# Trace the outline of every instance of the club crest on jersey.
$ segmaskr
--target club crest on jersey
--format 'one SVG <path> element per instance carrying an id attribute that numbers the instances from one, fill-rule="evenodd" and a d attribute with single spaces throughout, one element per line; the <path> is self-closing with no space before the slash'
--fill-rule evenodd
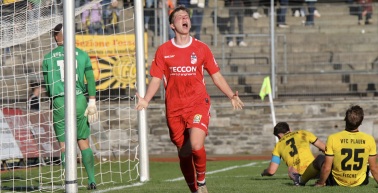
<path id="1" fill-rule="evenodd" d="M 201 114 L 197 114 L 194 116 L 193 123 L 200 123 L 202 116 Z"/>
<path id="2" fill-rule="evenodd" d="M 191 54 L 191 64 L 196 64 L 197 62 L 197 57 L 194 52 Z"/>

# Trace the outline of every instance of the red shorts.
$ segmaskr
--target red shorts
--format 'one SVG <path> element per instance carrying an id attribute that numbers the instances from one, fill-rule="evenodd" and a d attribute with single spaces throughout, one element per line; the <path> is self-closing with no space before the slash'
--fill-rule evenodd
<path id="1" fill-rule="evenodd" d="M 189 109 L 185 109 L 185 112 L 179 116 L 173 117 L 169 117 L 167 118 L 167 122 L 170 134 L 171 141 L 178 147 L 182 147 L 184 143 L 188 138 L 189 140 L 189 134 L 188 129 L 193 128 L 198 128 L 202 130 L 206 133 L 207 136 L 208 132 L 208 128 L 210 116 L 210 103 L 208 102 L 209 103 L 204 103 L 196 106 L 196 107 Z"/>

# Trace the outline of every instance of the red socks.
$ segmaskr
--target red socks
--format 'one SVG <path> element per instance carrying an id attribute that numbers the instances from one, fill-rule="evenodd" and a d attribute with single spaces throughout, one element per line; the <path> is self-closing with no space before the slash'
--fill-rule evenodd
<path id="1" fill-rule="evenodd" d="M 202 182 L 205 180 L 206 164 L 206 152 L 204 147 L 200 148 L 202 149 L 196 150 L 192 150 L 192 156 L 184 157 L 179 156 L 180 162 L 180 167 L 183 175 L 189 187 L 192 192 L 196 192 L 197 190 L 197 181 Z"/>
<path id="2" fill-rule="evenodd" d="M 201 149 L 197 150 L 192 150 L 193 158 L 194 163 L 197 175 L 197 181 L 203 182 L 205 180 L 206 164 L 206 152 L 204 146 Z"/>

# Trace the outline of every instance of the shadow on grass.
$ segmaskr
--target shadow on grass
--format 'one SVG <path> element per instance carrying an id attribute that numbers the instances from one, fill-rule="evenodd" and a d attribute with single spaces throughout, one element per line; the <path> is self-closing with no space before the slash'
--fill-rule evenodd
<path id="1" fill-rule="evenodd" d="M 278 180 L 282 180 L 285 178 L 279 177 L 253 177 L 255 178 L 251 178 L 251 180 L 262 181 Z"/>

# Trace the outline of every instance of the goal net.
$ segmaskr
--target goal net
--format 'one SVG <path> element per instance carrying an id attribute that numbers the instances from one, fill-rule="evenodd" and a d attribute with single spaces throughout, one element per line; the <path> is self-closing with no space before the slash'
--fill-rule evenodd
<path id="1" fill-rule="evenodd" d="M 44 84 L 41 69 L 44 55 L 56 47 L 55 41 L 51 35 L 51 30 L 58 24 L 63 22 L 63 0 L 1 0 L 0 5 L 1 14 L 0 25 L 0 114 L 0 156 L 1 160 L 0 185 L 0 192 L 13 192 L 24 191 L 28 192 L 41 191 L 52 192 L 64 190 L 64 168 L 61 164 L 60 149 L 53 128 L 51 103 L 44 90 Z M 136 77 L 134 27 L 134 8 L 123 8 L 121 3 L 117 5 L 98 0 L 89 1 L 79 0 L 75 9 L 76 46 L 88 52 L 95 73 L 97 94 L 97 106 L 99 113 L 99 121 L 91 125 L 90 144 L 95 156 L 95 176 L 98 189 L 110 189 L 111 187 L 132 184 L 139 179 L 139 168 L 138 150 L 139 146 L 137 128 L 137 114 L 134 109 L 135 102 L 134 98 Z M 80 151 L 78 150 L 77 160 L 78 166 L 78 180 L 79 192 L 87 187 L 87 175 L 81 161 Z M 91 14 L 96 11 L 102 14 L 100 28 L 95 34 L 90 30 Z M 39 110 L 30 109 L 36 100 L 39 105 Z M 33 96 L 37 95 L 41 89 L 41 96 L 32 101 Z"/>

